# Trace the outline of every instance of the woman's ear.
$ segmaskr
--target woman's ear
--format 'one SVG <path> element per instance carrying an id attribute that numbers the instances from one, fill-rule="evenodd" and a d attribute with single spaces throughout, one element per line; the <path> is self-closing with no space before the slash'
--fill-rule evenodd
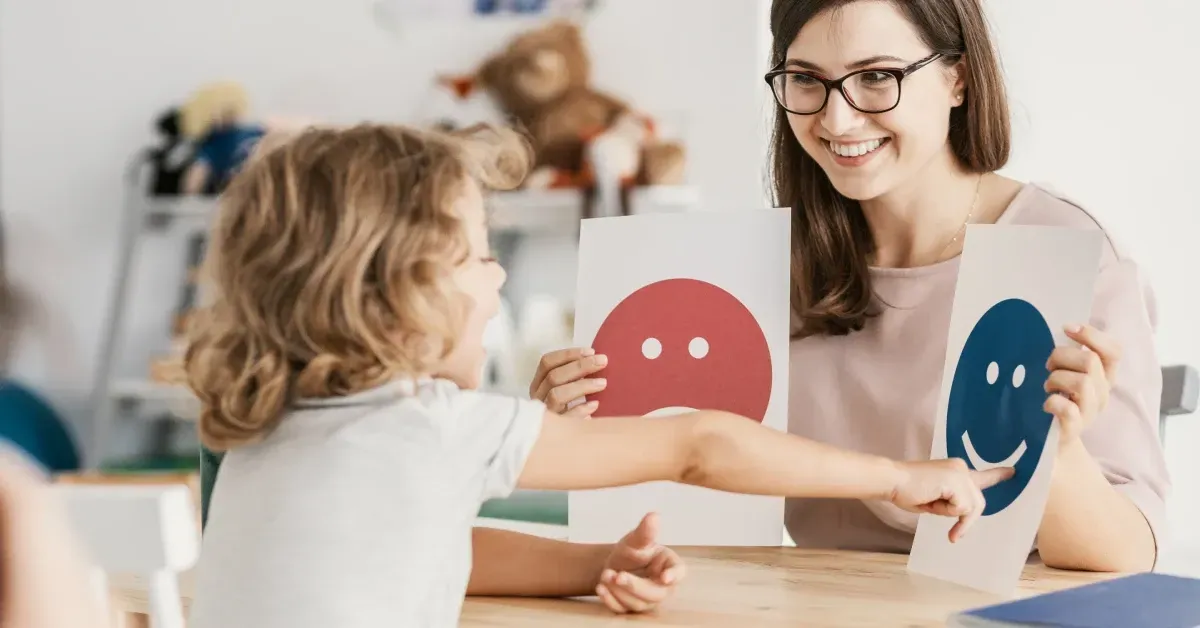
<path id="1" fill-rule="evenodd" d="M 951 106 L 956 107 L 965 103 L 966 99 L 967 83 L 968 71 L 965 57 L 961 57 L 956 63 L 948 68 L 948 75 L 951 86 Z"/>

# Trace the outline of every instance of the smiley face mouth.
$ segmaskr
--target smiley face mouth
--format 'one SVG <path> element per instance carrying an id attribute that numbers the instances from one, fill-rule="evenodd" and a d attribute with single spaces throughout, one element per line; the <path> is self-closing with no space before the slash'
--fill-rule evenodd
<path id="1" fill-rule="evenodd" d="M 682 406 L 670 406 L 653 410 L 643 415 L 646 418 L 658 418 L 665 417 L 697 411 L 693 408 Z"/>
<path id="2" fill-rule="evenodd" d="M 995 468 L 1001 468 L 1014 467 L 1028 449 L 1025 440 L 1022 440 L 1013 452 L 1004 460 L 997 462 L 990 462 L 981 457 L 973 446 L 969 436 L 968 432 L 964 431 L 962 435 L 962 440 L 969 462 L 973 468 L 979 471 L 985 471 Z"/>

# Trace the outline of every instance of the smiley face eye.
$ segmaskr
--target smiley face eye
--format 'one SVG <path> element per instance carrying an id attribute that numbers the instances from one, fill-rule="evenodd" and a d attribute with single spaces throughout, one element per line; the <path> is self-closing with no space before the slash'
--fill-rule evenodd
<path id="1" fill-rule="evenodd" d="M 1012 377 L 1012 384 L 1014 388 L 1020 388 L 1024 381 L 1026 373 L 1024 365 L 1018 365 L 1014 370 Z"/>
<path id="2" fill-rule="evenodd" d="M 998 363 L 993 361 L 988 365 L 986 373 L 987 380 L 989 384 L 994 384 L 998 380 L 999 372 L 999 367 Z"/>
<path id="3" fill-rule="evenodd" d="M 660 356 L 662 351 L 662 346 L 660 341 L 656 338 L 650 337 L 645 340 L 642 344 L 641 349 L 643 356 L 649 360 L 653 360 Z"/>
<path id="4" fill-rule="evenodd" d="M 702 359 L 709 353 L 709 344 L 705 338 L 701 337 L 696 337 L 691 340 L 688 346 L 688 349 L 691 356 L 696 359 Z"/>

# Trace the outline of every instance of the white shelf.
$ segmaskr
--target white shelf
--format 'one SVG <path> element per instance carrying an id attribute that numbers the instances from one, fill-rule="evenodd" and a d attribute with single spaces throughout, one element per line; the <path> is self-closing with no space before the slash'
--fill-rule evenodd
<path id="1" fill-rule="evenodd" d="M 218 201 L 215 197 L 197 196 L 182 196 L 175 198 L 163 198 L 151 197 L 143 200 L 143 216 L 149 220 L 160 220 L 178 218 L 198 218 L 207 219 L 215 215 Z"/>
<path id="2" fill-rule="evenodd" d="M 489 200 L 490 210 L 488 218 L 491 228 L 497 230 L 527 232 L 571 233 L 577 230 L 583 202 L 583 193 L 577 190 L 559 190 L 503 192 L 492 194 Z"/>
<path id="3" fill-rule="evenodd" d="M 150 380 L 132 379 L 122 379 L 111 382 L 109 393 L 112 400 L 119 403 L 147 403 L 165 406 L 169 413 L 179 419 L 186 421 L 195 421 L 199 415 L 199 402 L 189 389 L 184 386 L 168 384 Z M 135 416 L 147 419 L 157 418 L 162 415 L 146 412 L 136 412 Z"/>
<path id="4" fill-rule="evenodd" d="M 533 233 L 576 233 L 581 219 L 584 195 L 581 191 L 572 189 L 532 190 L 497 193 L 491 196 L 489 220 L 493 229 Z M 630 204 L 635 214 L 673 212 L 694 209 L 699 203 L 699 190 L 692 186 L 648 186 L 634 189 L 630 195 Z"/>
<path id="5" fill-rule="evenodd" d="M 493 229 L 526 232 L 574 233 L 578 228 L 584 197 L 582 191 L 571 189 L 527 190 L 495 193 L 491 196 L 489 221 Z M 216 214 L 218 201 L 215 197 L 197 196 L 183 196 L 176 198 L 148 198 L 144 200 L 143 216 L 151 222 L 164 223 L 174 219 L 210 219 Z M 692 186 L 650 186 L 635 189 L 631 194 L 631 203 L 636 213 L 654 213 L 666 211 L 682 211 L 693 208 L 699 201 L 698 190 Z"/>
<path id="6" fill-rule="evenodd" d="M 168 384 L 149 380 L 127 379 L 115 380 L 110 387 L 110 394 L 112 398 L 119 400 L 150 401 L 186 401 L 194 399 L 194 395 L 185 386 Z"/>

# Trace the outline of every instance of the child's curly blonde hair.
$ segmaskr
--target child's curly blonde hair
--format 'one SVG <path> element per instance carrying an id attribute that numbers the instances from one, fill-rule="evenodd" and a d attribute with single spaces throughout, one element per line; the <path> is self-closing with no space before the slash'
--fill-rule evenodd
<path id="1" fill-rule="evenodd" d="M 471 179 L 490 189 L 511 189 L 525 177 L 532 157 L 527 143 L 511 130 L 481 126 L 453 135 L 395 126 L 365 124 L 346 129 L 311 128 L 289 137 L 267 140 L 223 193 L 207 262 L 212 302 L 196 316 L 184 361 L 188 384 L 201 401 L 200 436 L 206 447 L 218 452 L 259 439 L 274 427 L 292 399 L 340 396 L 377 386 L 393 378 L 428 373 L 453 349 L 465 311 L 449 276 L 468 254 L 467 236 L 454 205 Z"/>

